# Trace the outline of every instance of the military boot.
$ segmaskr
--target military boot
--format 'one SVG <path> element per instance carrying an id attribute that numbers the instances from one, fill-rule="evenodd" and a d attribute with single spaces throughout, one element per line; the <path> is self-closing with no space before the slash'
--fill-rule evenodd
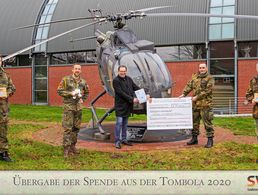
<path id="1" fill-rule="evenodd" d="M 195 135 L 192 135 L 192 139 L 188 142 L 187 141 L 187 145 L 193 145 L 198 144 L 198 138 L 197 137 L 199 136 Z"/>
<path id="2" fill-rule="evenodd" d="M 15 161 L 11 159 L 7 151 L 4 152 L 0 154 L 0 160 L 2 161 L 9 162 L 13 162 Z"/>
<path id="3" fill-rule="evenodd" d="M 77 148 L 76 150 L 75 144 L 72 144 L 70 147 L 70 148 L 69 152 L 74 155 L 76 155 L 80 154 L 79 150 Z"/>
<path id="4" fill-rule="evenodd" d="M 213 147 L 213 137 L 208 137 L 207 144 L 203 147 L 207 148 L 209 148 Z"/>
<path id="5" fill-rule="evenodd" d="M 68 158 L 69 156 L 69 154 L 70 146 L 65 146 L 64 149 L 64 158 Z"/>

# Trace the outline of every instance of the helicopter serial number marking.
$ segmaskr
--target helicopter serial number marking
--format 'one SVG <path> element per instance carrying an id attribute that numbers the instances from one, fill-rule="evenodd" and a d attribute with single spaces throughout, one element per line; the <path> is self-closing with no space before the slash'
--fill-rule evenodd
<path id="1" fill-rule="evenodd" d="M 152 103 L 147 102 L 147 129 L 150 130 L 163 130 L 184 129 L 189 129 L 193 128 L 192 113 L 192 101 L 190 97 L 185 97 L 187 98 L 154 98 L 152 99 Z"/>

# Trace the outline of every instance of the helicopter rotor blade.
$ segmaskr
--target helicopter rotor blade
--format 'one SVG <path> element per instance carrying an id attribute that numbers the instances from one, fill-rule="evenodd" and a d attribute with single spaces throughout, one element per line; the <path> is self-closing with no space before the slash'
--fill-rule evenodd
<path id="1" fill-rule="evenodd" d="M 172 6 L 161 6 L 157 7 L 154 7 L 146 8 L 138 10 L 135 10 L 135 12 L 144 12 L 153 10 L 166 8 L 170 7 L 174 7 Z"/>
<path id="2" fill-rule="evenodd" d="M 37 24 L 29 25 L 24 26 L 16 28 L 13 30 L 17 30 L 29 28 L 39 26 L 51 24 L 56 23 L 68 22 L 70 21 L 83 20 L 94 19 L 98 18 L 98 19 L 102 18 L 106 18 L 108 16 L 101 16 L 99 17 L 85 17 L 71 18 L 69 19 L 57 20 L 49 22 Z"/>
<path id="3" fill-rule="evenodd" d="M 53 40 L 57 38 L 65 35 L 78 30 L 95 24 L 103 22 L 107 19 L 103 18 L 98 21 L 86 24 L 75 28 L 64 32 L 55 36 L 49 38 L 36 44 L 30 46 L 18 51 L 3 58 L 2 57 L 2 61 L 5 61 L 11 58 L 16 56 L 17 55 L 34 48 L 49 41 Z"/>
<path id="4" fill-rule="evenodd" d="M 44 23 L 28 25 L 19 27 L 14 29 L 14 30 L 18 30 L 25 29 L 33 27 L 46 25 L 50 24 L 66 22 L 79 20 L 83 20 L 94 19 L 99 18 L 97 19 L 103 18 L 107 18 L 110 16 L 98 16 L 94 17 L 90 16 L 92 17 L 81 17 L 65 19 L 61 20 L 57 20 Z M 132 11 L 135 12 L 144 12 L 153 10 L 158 9 L 166 8 L 170 7 L 174 7 L 172 6 L 160 6 L 158 7 L 154 7 L 146 8 L 138 10 Z"/>
<path id="5" fill-rule="evenodd" d="M 202 17 L 215 17 L 228 18 L 245 19 L 258 19 L 258 16 L 252 15 L 231 15 L 215 14 L 198 13 L 149 13 L 151 14 L 146 14 L 146 16 L 151 17 L 156 17 L 173 16 L 185 16 Z"/>
<path id="6" fill-rule="evenodd" d="M 96 36 L 91 36 L 87 37 L 81 38 L 70 40 L 70 42 L 75 42 L 85 40 L 94 39 L 98 37 Z"/>

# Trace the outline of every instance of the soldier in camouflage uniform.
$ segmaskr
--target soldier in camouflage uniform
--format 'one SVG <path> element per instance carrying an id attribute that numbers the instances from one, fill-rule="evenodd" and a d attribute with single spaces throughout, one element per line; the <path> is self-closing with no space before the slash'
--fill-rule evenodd
<path id="1" fill-rule="evenodd" d="M 2 58 L 0 55 L 0 89 L 1 87 L 0 95 L 1 93 L 0 102 L 0 159 L 1 161 L 12 162 L 13 160 L 9 157 L 8 150 L 8 141 L 7 137 L 8 127 L 8 116 L 9 110 L 8 101 L 8 97 L 12 96 L 16 90 L 11 79 L 7 73 L 6 73 L 2 67 Z"/>
<path id="2" fill-rule="evenodd" d="M 206 131 L 206 135 L 208 139 L 207 143 L 204 147 L 209 148 L 213 146 L 213 142 L 214 132 L 212 121 L 213 117 L 212 104 L 212 92 L 214 84 L 214 80 L 210 74 L 208 73 L 208 69 L 206 64 L 200 64 L 199 67 L 199 71 L 197 74 L 193 74 L 192 78 L 187 84 L 183 91 L 182 95 L 179 97 L 184 97 L 188 95 L 191 91 L 193 91 L 193 95 L 192 99 L 193 103 L 193 123 L 192 138 L 188 143 L 187 141 L 187 145 L 191 145 L 198 144 L 198 140 L 200 121 L 201 117 L 204 124 Z"/>
<path id="3" fill-rule="evenodd" d="M 60 83 L 57 90 L 59 95 L 63 97 L 64 109 L 63 117 L 62 121 L 62 125 L 64 129 L 63 141 L 64 153 L 64 157 L 66 158 L 70 155 L 79 154 L 79 151 L 75 147 L 77 140 L 77 136 L 80 129 L 81 122 L 82 116 L 82 105 L 88 96 L 89 92 L 88 86 L 85 80 L 81 78 L 81 66 L 75 63 L 72 70 L 73 74 L 69 76 L 64 77 Z"/>
<path id="4" fill-rule="evenodd" d="M 258 64 L 257 62 L 256 67 L 257 75 L 253 77 L 250 81 L 249 88 L 247 89 L 246 96 L 246 100 L 248 100 L 244 103 L 248 104 L 246 103 L 251 103 L 253 106 L 253 118 L 255 119 L 256 123 L 256 130 L 257 142 L 258 140 L 258 102 L 254 97 L 256 92 L 258 95 Z"/>

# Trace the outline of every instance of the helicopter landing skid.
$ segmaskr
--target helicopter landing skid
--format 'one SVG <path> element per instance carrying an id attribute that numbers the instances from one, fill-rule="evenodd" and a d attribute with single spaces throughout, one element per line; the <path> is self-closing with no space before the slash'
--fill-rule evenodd
<path id="1" fill-rule="evenodd" d="M 103 140 L 101 141 L 105 140 L 109 140 L 110 138 L 110 133 L 104 133 L 96 132 L 95 134 L 94 132 L 93 138 L 96 140 L 100 141 Z"/>
<path id="2" fill-rule="evenodd" d="M 114 110 L 114 107 L 110 109 L 103 115 L 101 119 L 99 119 L 96 113 L 96 108 L 95 110 L 94 104 L 97 100 L 105 94 L 106 94 L 106 90 L 104 90 L 95 98 L 90 102 L 90 105 L 92 113 L 92 128 L 95 128 L 95 124 L 94 120 L 95 118 L 97 129 L 98 127 L 99 132 L 95 132 L 93 138 L 96 140 L 109 140 L 110 138 L 110 133 L 107 133 L 103 128 L 101 123 L 105 120 L 105 118 L 111 114 Z"/>

